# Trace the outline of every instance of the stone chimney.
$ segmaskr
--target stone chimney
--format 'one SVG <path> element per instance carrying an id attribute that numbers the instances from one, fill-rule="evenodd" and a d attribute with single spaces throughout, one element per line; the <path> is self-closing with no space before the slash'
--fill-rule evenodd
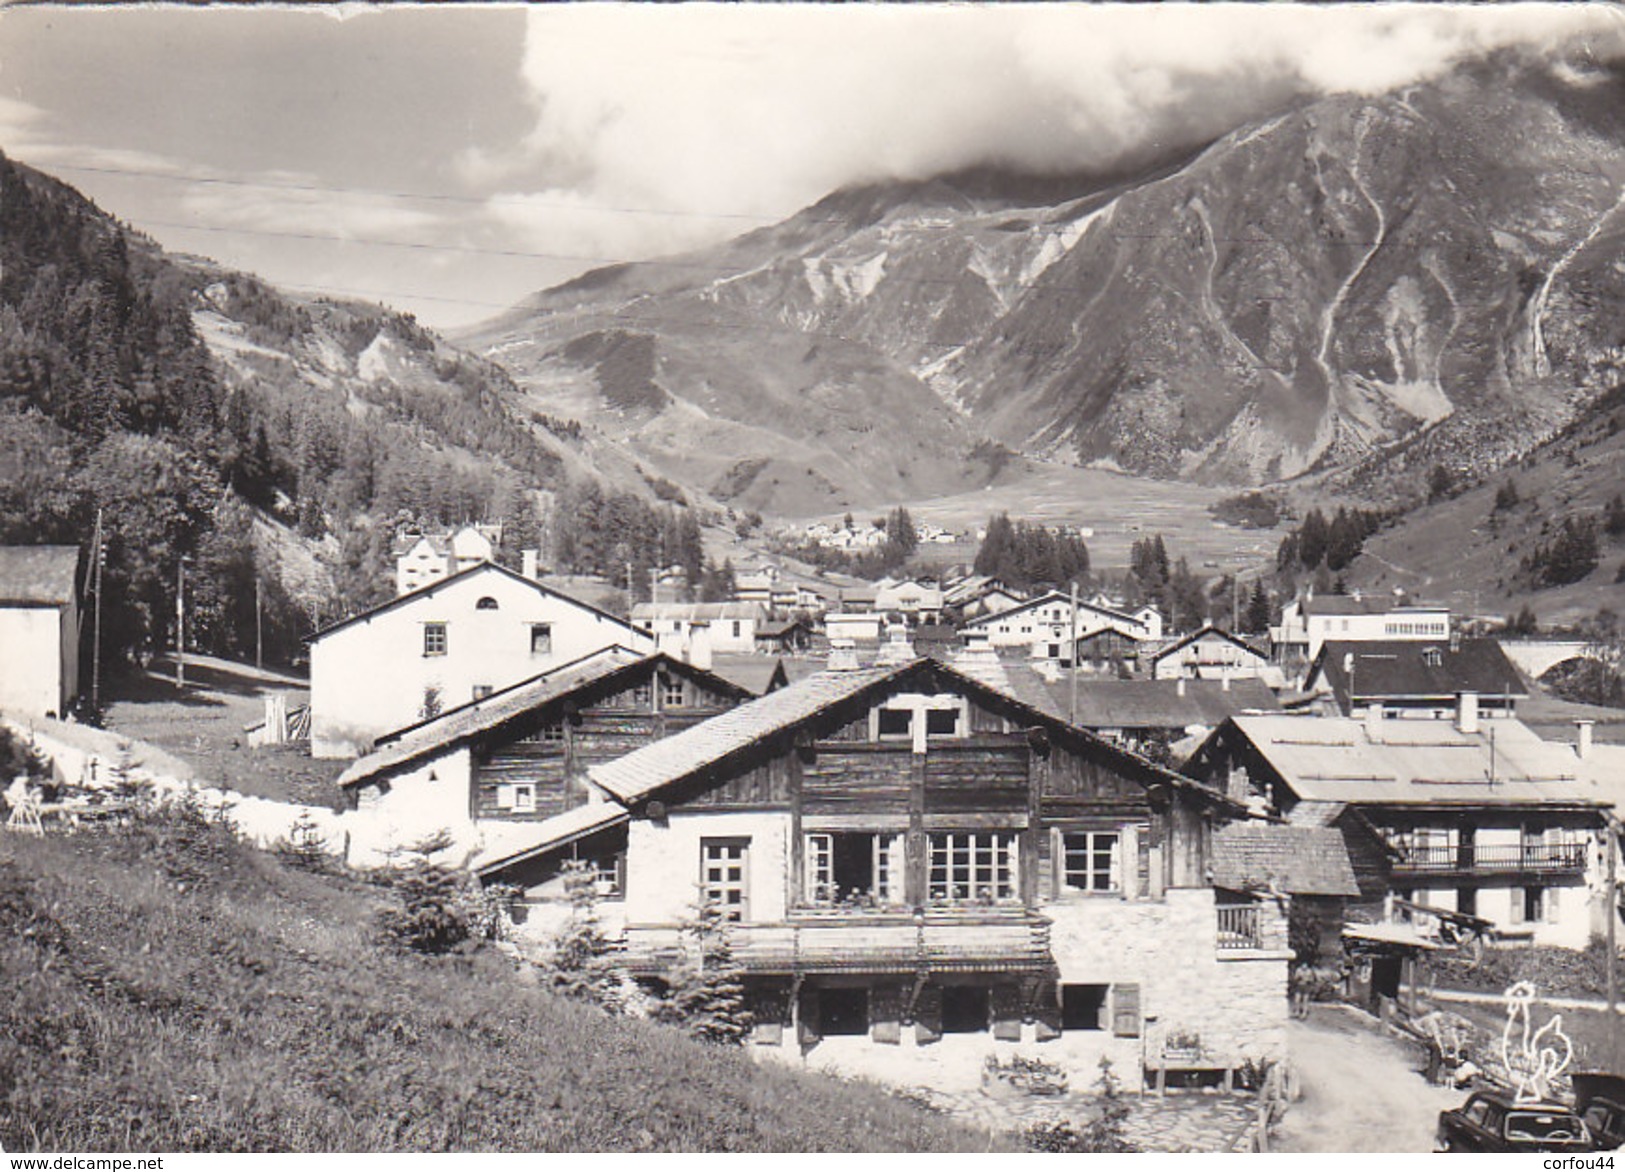
<path id="1" fill-rule="evenodd" d="M 1226 672 L 1220 675 L 1221 692 L 1227 692 L 1230 690 L 1231 676 Z"/>
<path id="2" fill-rule="evenodd" d="M 1182 674 L 1176 677 L 1176 695 L 1181 698 L 1186 696 L 1187 692 L 1186 676 Z"/>
<path id="3" fill-rule="evenodd" d="M 655 635 L 657 650 L 674 659 L 686 660 L 685 637 L 681 631 L 660 631 Z"/>
<path id="4" fill-rule="evenodd" d="M 896 665 L 908 662 L 917 657 L 914 648 L 908 638 L 908 629 L 905 622 L 887 624 L 887 638 L 881 647 L 876 663 L 887 665 Z"/>
<path id="5" fill-rule="evenodd" d="M 521 551 L 522 564 L 521 573 L 524 578 L 535 582 L 539 576 L 539 550 L 532 548 L 528 548 Z"/>
<path id="6" fill-rule="evenodd" d="M 963 645 L 955 651 L 950 660 L 951 666 L 968 676 L 990 686 L 1009 691 L 1010 683 L 1003 663 L 989 641 L 985 630 L 967 630 L 962 632 Z"/>
<path id="7" fill-rule="evenodd" d="M 1367 739 L 1372 744 L 1384 744 L 1384 711 L 1380 702 L 1372 702 L 1364 709 L 1364 727 Z"/>
<path id="8" fill-rule="evenodd" d="M 1576 719 L 1574 723 L 1576 731 L 1575 751 L 1578 758 L 1583 761 L 1589 757 L 1592 745 L 1594 721 L 1585 719 Z"/>
<path id="9" fill-rule="evenodd" d="M 712 667 L 712 647 L 711 624 L 705 621 L 695 621 L 690 626 L 686 648 L 686 658 L 692 667 L 709 671 Z"/>
<path id="10" fill-rule="evenodd" d="M 1456 725 L 1458 730 L 1464 734 L 1476 734 L 1479 730 L 1478 695 L 1476 691 L 1462 691 L 1457 694 L 1457 712 Z"/>
<path id="11" fill-rule="evenodd" d="M 838 637 L 830 640 L 830 651 L 826 668 L 831 671 L 849 671 L 858 670 L 860 666 L 857 656 L 854 641 L 847 637 Z"/>

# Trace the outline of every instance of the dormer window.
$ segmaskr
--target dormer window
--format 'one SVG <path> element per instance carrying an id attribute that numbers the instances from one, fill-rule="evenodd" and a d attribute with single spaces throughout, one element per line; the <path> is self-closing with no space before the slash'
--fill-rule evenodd
<path id="1" fill-rule="evenodd" d="M 498 601 L 491 596 L 480 597 L 475 606 L 475 610 L 486 611 L 495 611 L 499 609 Z"/>

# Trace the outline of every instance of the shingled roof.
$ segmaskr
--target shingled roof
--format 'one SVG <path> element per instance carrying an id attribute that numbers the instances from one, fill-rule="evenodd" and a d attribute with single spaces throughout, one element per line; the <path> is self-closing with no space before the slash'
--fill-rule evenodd
<path id="1" fill-rule="evenodd" d="M 1327 826 L 1282 826 L 1278 823 L 1229 823 L 1215 829 L 1212 845 L 1212 868 L 1215 888 L 1227 888 L 1231 891 L 1277 891 L 1294 896 L 1357 896 L 1361 893 L 1341 835 Z"/>
<path id="2" fill-rule="evenodd" d="M 743 699 L 753 695 L 745 688 L 717 674 L 699 669 L 661 653 L 641 654 L 617 645 L 585 656 L 380 738 L 373 752 L 357 760 L 337 778 L 340 788 L 347 788 L 406 767 L 426 757 L 441 753 L 504 723 L 557 702 L 587 686 L 654 665 L 662 665 L 697 677 L 716 691 Z"/>
<path id="3" fill-rule="evenodd" d="M 76 597 L 75 585 L 79 551 L 77 546 L 49 545 L 30 546 L 0 546 L 0 604 L 29 605 L 58 605 L 72 603 Z"/>
<path id="4" fill-rule="evenodd" d="M 1259 679 L 1247 678 L 1231 681 L 1227 689 L 1220 681 L 1118 680 L 1080 679 L 1077 683 L 1077 725 L 1093 729 L 1164 729 L 1181 731 L 1194 724 L 1214 728 L 1230 717 L 1248 711 L 1278 712 L 1282 708 L 1274 693 Z M 1011 665 L 1007 670 L 1024 697 L 1042 694 L 1045 709 L 1059 718 L 1066 719 L 1071 700 L 1070 681 L 1045 681 L 1025 665 Z M 1038 682 L 1038 688 L 1026 687 L 1022 681 L 1029 678 Z"/>
<path id="5" fill-rule="evenodd" d="M 693 776 L 770 737 L 790 731 L 830 709 L 879 686 L 925 670 L 944 673 L 966 694 L 980 694 L 1019 711 L 1024 719 L 1081 741 L 1100 755 L 1119 762 L 1148 785 L 1162 785 L 1191 795 L 1208 807 L 1226 808 L 1237 814 L 1243 809 L 1222 795 L 1027 702 L 1009 690 L 975 678 L 953 666 L 924 656 L 898 664 L 818 673 L 615 760 L 592 767 L 587 774 L 592 781 L 623 802 L 634 803 L 667 786 Z"/>
<path id="6" fill-rule="evenodd" d="M 1345 715 L 1362 699 L 1403 700 L 1452 700 L 1458 692 L 1471 691 L 1487 696 L 1523 697 L 1527 692 L 1518 673 L 1495 639 L 1463 639 L 1453 645 L 1447 641 L 1418 641 L 1326 642 L 1305 682 L 1305 690 L 1312 690 L 1317 680 L 1325 680 Z M 1354 671 L 1352 700 L 1346 662 L 1351 655 Z"/>
<path id="7" fill-rule="evenodd" d="M 1569 746 L 1543 741 L 1522 723 L 1512 718 L 1484 719 L 1475 732 L 1463 732 L 1449 719 L 1392 718 L 1381 721 L 1374 730 L 1360 719 L 1298 715 L 1240 715 L 1230 722 L 1299 800 L 1383 805 L 1596 807 L 1604 804 L 1591 780 L 1580 776 L 1577 758 Z"/>
<path id="8" fill-rule="evenodd" d="M 1291 895 L 1358 897 L 1359 890 L 1342 836 L 1335 828 L 1289 825 L 1255 821 L 1228 823 L 1213 831 L 1211 862 L 1214 886 L 1239 891 L 1275 891 Z"/>

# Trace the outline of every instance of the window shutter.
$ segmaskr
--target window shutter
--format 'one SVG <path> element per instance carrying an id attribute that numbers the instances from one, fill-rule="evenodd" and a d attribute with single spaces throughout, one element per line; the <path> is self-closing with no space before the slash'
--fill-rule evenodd
<path id="1" fill-rule="evenodd" d="M 1523 888 L 1515 886 L 1509 889 L 1510 901 L 1510 922 L 1516 924 L 1524 922 L 1524 892 Z"/>
<path id="2" fill-rule="evenodd" d="M 1139 1037 L 1141 1028 L 1140 1001 L 1140 986 L 1136 984 L 1119 984 L 1112 987 L 1112 1008 L 1113 1034 L 1117 1037 Z"/>
<path id="3" fill-rule="evenodd" d="M 882 984 L 871 988 L 869 1002 L 872 1037 L 875 1042 L 890 1045 L 899 1045 L 901 1041 L 901 1026 L 902 1010 L 907 991 L 904 987 L 894 984 Z"/>
<path id="4" fill-rule="evenodd" d="M 1547 889 L 1544 894 L 1545 904 L 1545 918 L 1548 923 L 1558 923 L 1560 918 L 1559 898 L 1561 889 L 1555 886 Z"/>
<path id="5" fill-rule="evenodd" d="M 516 803 L 515 792 L 515 785 L 510 783 L 502 783 L 497 786 L 497 808 L 502 809 L 513 809 Z"/>
<path id="6" fill-rule="evenodd" d="M 1036 1039 L 1041 1042 L 1054 1040 L 1062 1035 L 1062 1011 L 1059 1002 L 1059 987 L 1053 986 L 1040 991 L 1034 1010 L 1034 1016 L 1037 1024 Z"/>
<path id="7" fill-rule="evenodd" d="M 1131 899 L 1138 898 L 1141 893 L 1139 882 L 1139 869 L 1140 859 L 1138 826 L 1128 825 L 1121 829 L 1118 853 L 1119 886 L 1123 895 Z"/>
<path id="8" fill-rule="evenodd" d="M 915 1006 L 916 1043 L 922 1045 L 939 1041 L 942 1036 L 942 991 L 940 987 L 928 985 L 921 990 Z"/>
<path id="9" fill-rule="evenodd" d="M 993 1035 L 996 1040 L 1017 1042 L 1021 1041 L 1022 1011 L 1021 991 L 1017 986 L 995 986 L 991 990 L 990 996 L 993 1022 Z"/>
<path id="10" fill-rule="evenodd" d="M 821 1039 L 821 1028 L 819 1008 L 819 990 L 812 986 L 803 986 L 799 995 L 799 1043 L 804 1046 L 813 1046 Z"/>

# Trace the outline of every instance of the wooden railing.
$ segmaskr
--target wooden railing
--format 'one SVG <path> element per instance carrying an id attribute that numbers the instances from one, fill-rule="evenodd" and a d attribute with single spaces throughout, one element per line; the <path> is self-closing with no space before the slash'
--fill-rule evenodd
<path id="1" fill-rule="evenodd" d="M 1217 923 L 1217 947 L 1221 950 L 1259 950 L 1263 941 L 1261 914 L 1262 908 L 1256 904 L 1228 906 L 1223 905 L 1216 907 Z"/>
<path id="2" fill-rule="evenodd" d="M 1578 842 L 1548 844 L 1544 843 L 1472 845 L 1415 845 L 1401 847 L 1401 859 L 1395 863 L 1396 870 L 1443 873 L 1448 872 L 1472 872 L 1584 871 L 1586 864 L 1587 844 Z"/>
<path id="3" fill-rule="evenodd" d="M 907 972 L 986 969 L 1047 971 L 1053 967 L 1047 918 L 1018 909 L 1005 913 L 983 910 L 970 914 L 950 912 L 900 913 L 869 911 L 845 915 L 821 910 L 813 913 L 799 912 L 787 923 L 733 925 L 730 940 L 735 959 L 745 968 L 765 972 Z M 658 968 L 676 959 L 684 945 L 675 927 L 629 927 L 625 952 L 635 968 Z"/>

